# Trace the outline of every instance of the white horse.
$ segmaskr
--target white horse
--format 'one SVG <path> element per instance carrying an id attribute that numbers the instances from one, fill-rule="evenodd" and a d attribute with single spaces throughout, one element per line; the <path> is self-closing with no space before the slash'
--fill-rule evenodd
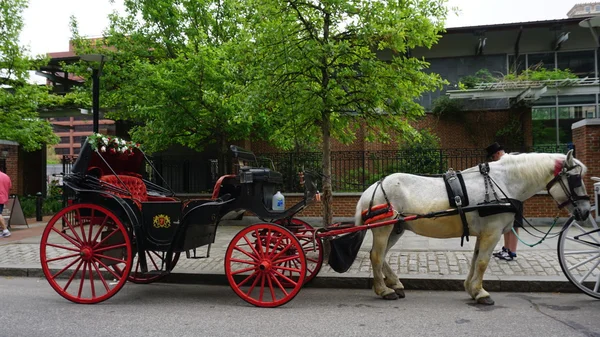
<path id="1" fill-rule="evenodd" d="M 589 216 L 590 204 L 581 176 L 586 173 L 586 167 L 579 161 L 573 158 L 572 149 L 567 155 L 561 154 L 533 153 L 513 155 L 507 153 L 498 161 L 489 163 L 489 173 L 495 192 L 502 198 L 506 197 L 522 201 L 547 188 L 549 193 L 560 206 L 564 206 L 579 220 L 584 220 Z M 356 207 L 355 225 L 363 225 L 361 213 L 373 205 L 387 204 L 386 197 L 382 191 L 382 187 L 392 207 L 402 216 L 442 211 L 451 208 L 443 178 L 422 176 L 400 173 L 388 175 L 380 184 L 373 184 L 363 193 Z M 375 293 L 385 299 L 395 299 L 404 297 L 404 287 L 386 261 L 386 255 L 391 247 L 396 243 L 406 229 L 421 235 L 437 238 L 454 238 L 463 236 L 463 222 L 458 214 L 434 218 L 421 218 L 411 221 L 400 222 L 395 227 L 391 225 L 372 228 L 373 246 L 370 255 L 373 272 Z M 464 213 L 468 224 L 469 234 L 477 238 L 469 274 L 464 282 L 465 291 L 480 304 L 495 304 L 488 292 L 483 289 L 482 280 L 494 248 L 503 234 L 512 229 L 515 214 L 508 212 L 484 216 L 480 216 L 478 210 Z M 483 175 L 478 167 L 472 167 L 461 172 L 468 195 L 470 206 L 484 203 L 486 190 Z M 376 220 L 385 221 L 394 217 Z"/>

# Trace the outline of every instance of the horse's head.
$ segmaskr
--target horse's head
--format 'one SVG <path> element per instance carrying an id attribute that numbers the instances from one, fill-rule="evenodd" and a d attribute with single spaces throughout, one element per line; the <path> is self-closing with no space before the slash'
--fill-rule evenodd
<path id="1" fill-rule="evenodd" d="M 581 176 L 585 173 L 585 166 L 573 157 L 573 150 L 569 150 L 564 161 L 557 160 L 555 164 L 554 174 L 554 178 L 547 184 L 546 188 L 550 194 L 558 204 L 558 208 L 566 207 L 576 220 L 581 221 L 588 218 L 590 210 L 590 198 L 587 193 Z"/>

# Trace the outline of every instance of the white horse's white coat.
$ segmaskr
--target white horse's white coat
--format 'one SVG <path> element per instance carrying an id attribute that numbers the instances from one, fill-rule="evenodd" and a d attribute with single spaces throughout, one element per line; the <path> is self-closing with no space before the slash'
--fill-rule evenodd
<path id="1" fill-rule="evenodd" d="M 510 198 L 524 201 L 546 188 L 546 184 L 555 177 L 555 165 L 565 163 L 568 168 L 576 167 L 570 173 L 586 173 L 585 165 L 573 158 L 571 150 L 567 155 L 561 154 L 533 153 L 513 155 L 509 154 L 503 156 L 499 161 L 489 163 L 489 176 L 499 185 L 495 189 L 500 198 L 505 198 L 500 189 Z M 393 299 L 404 296 L 403 285 L 387 263 L 385 257 L 388 251 L 398 240 L 404 230 L 409 230 L 421 235 L 438 238 L 461 238 L 463 231 L 463 226 L 459 215 L 436 218 L 422 219 L 404 222 L 399 233 L 393 230 L 393 225 L 373 228 L 373 247 L 371 253 L 374 281 L 374 292 L 387 299 Z M 427 177 L 401 173 L 395 173 L 386 177 L 381 185 L 387 194 L 389 201 L 396 211 L 403 215 L 420 214 L 445 210 L 450 208 L 443 178 Z M 482 288 L 482 279 L 487 267 L 493 250 L 503 234 L 511 229 L 514 219 L 514 213 L 505 213 L 482 217 L 475 211 L 466 213 L 470 235 L 477 237 L 470 272 L 464 284 L 469 295 L 480 303 L 493 304 L 489 294 Z M 484 201 L 485 192 L 484 177 L 477 166 L 462 171 L 470 205 L 477 205 Z M 377 188 L 372 205 L 386 204 L 381 188 L 373 183 L 362 195 L 357 205 L 355 219 L 356 225 L 362 225 L 361 212 L 369 208 L 375 187 Z M 567 200 L 567 196 L 558 183 L 549 190 L 551 194 L 559 204 Z M 586 215 L 589 211 L 590 205 L 588 200 L 579 200 L 576 206 Z M 582 182 L 582 187 L 575 189 L 578 195 L 587 195 Z M 573 212 L 573 205 L 567 205 L 568 211 Z M 568 186 L 567 178 L 562 178 L 564 182 Z M 490 199 L 494 199 L 490 189 Z"/>

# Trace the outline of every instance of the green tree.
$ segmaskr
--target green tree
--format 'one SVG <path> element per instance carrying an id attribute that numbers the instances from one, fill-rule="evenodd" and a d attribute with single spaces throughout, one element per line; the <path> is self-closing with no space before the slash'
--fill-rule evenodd
<path id="1" fill-rule="evenodd" d="M 130 121 L 135 124 L 130 132 L 132 139 L 144 144 L 144 148 L 152 152 L 166 149 L 171 145 L 177 144 L 201 151 L 209 144 L 217 144 L 222 155 L 226 154 L 230 142 L 249 138 L 253 134 L 260 134 L 261 127 L 269 124 L 260 113 L 249 114 L 244 107 L 247 96 L 243 65 L 236 59 L 237 51 L 247 38 L 239 17 L 241 2 L 232 0 L 130 0 L 125 2 L 126 13 L 122 15 L 114 14 L 110 16 L 110 26 L 103 39 L 94 41 L 84 39 L 77 33 L 77 22 L 73 20 L 73 34 L 78 53 L 99 52 L 111 55 L 113 60 L 105 64 L 102 77 L 102 106 L 115 108 L 108 116 L 113 119 Z M 80 64 L 78 73 L 89 78 L 84 64 Z"/>
<path id="2" fill-rule="evenodd" d="M 356 139 L 356 125 L 364 125 L 367 139 L 388 142 L 395 133 L 407 138 L 420 137 L 410 124 L 424 114 L 423 108 L 415 101 L 423 92 L 440 88 L 444 81 L 437 75 L 423 72 L 429 63 L 410 55 L 411 50 L 420 47 L 428 48 L 438 41 L 447 12 L 444 0 L 410 0 L 388 1 L 336 0 L 307 1 L 303 0 L 247 0 L 248 27 L 252 33 L 254 46 L 250 54 L 253 65 L 252 97 L 259 98 L 256 111 L 266 110 L 273 117 L 269 119 L 274 127 L 269 139 L 284 148 L 292 147 L 294 139 L 300 135 L 322 143 L 324 223 L 332 223 L 331 148 L 332 138 L 347 143 Z"/>
<path id="3" fill-rule="evenodd" d="M 0 139 L 15 141 L 19 143 L 25 151 L 31 151 L 41 149 L 45 144 L 54 144 L 58 143 L 58 137 L 53 133 L 51 125 L 47 121 L 40 119 L 38 111 L 62 104 L 60 98 L 49 94 L 47 87 L 28 83 L 29 75 L 29 70 L 35 70 L 43 63 L 44 59 L 33 59 L 25 55 L 27 50 L 19 44 L 19 35 L 23 27 L 22 12 L 27 6 L 27 0 L 2 0 L 0 4 Z"/>

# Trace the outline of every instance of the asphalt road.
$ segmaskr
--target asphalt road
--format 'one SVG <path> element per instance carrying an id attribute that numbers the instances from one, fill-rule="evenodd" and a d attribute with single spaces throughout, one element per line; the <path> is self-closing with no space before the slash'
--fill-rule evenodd
<path id="1" fill-rule="evenodd" d="M 387 301 L 377 298 L 371 290 L 359 289 L 328 289 L 304 288 L 294 300 L 281 307 L 270 309 L 253 307 L 240 299 L 226 286 L 165 284 L 137 285 L 129 283 L 111 299 L 97 305 L 84 305 L 71 303 L 54 292 L 43 278 L 0 278 L 0 337 L 105 336 L 166 336 L 345 336 L 511 336 L 600 336 L 600 301 L 581 294 L 523 293 L 494 293 L 495 306 L 476 306 L 464 292 L 408 291 L 406 299 Z"/>

